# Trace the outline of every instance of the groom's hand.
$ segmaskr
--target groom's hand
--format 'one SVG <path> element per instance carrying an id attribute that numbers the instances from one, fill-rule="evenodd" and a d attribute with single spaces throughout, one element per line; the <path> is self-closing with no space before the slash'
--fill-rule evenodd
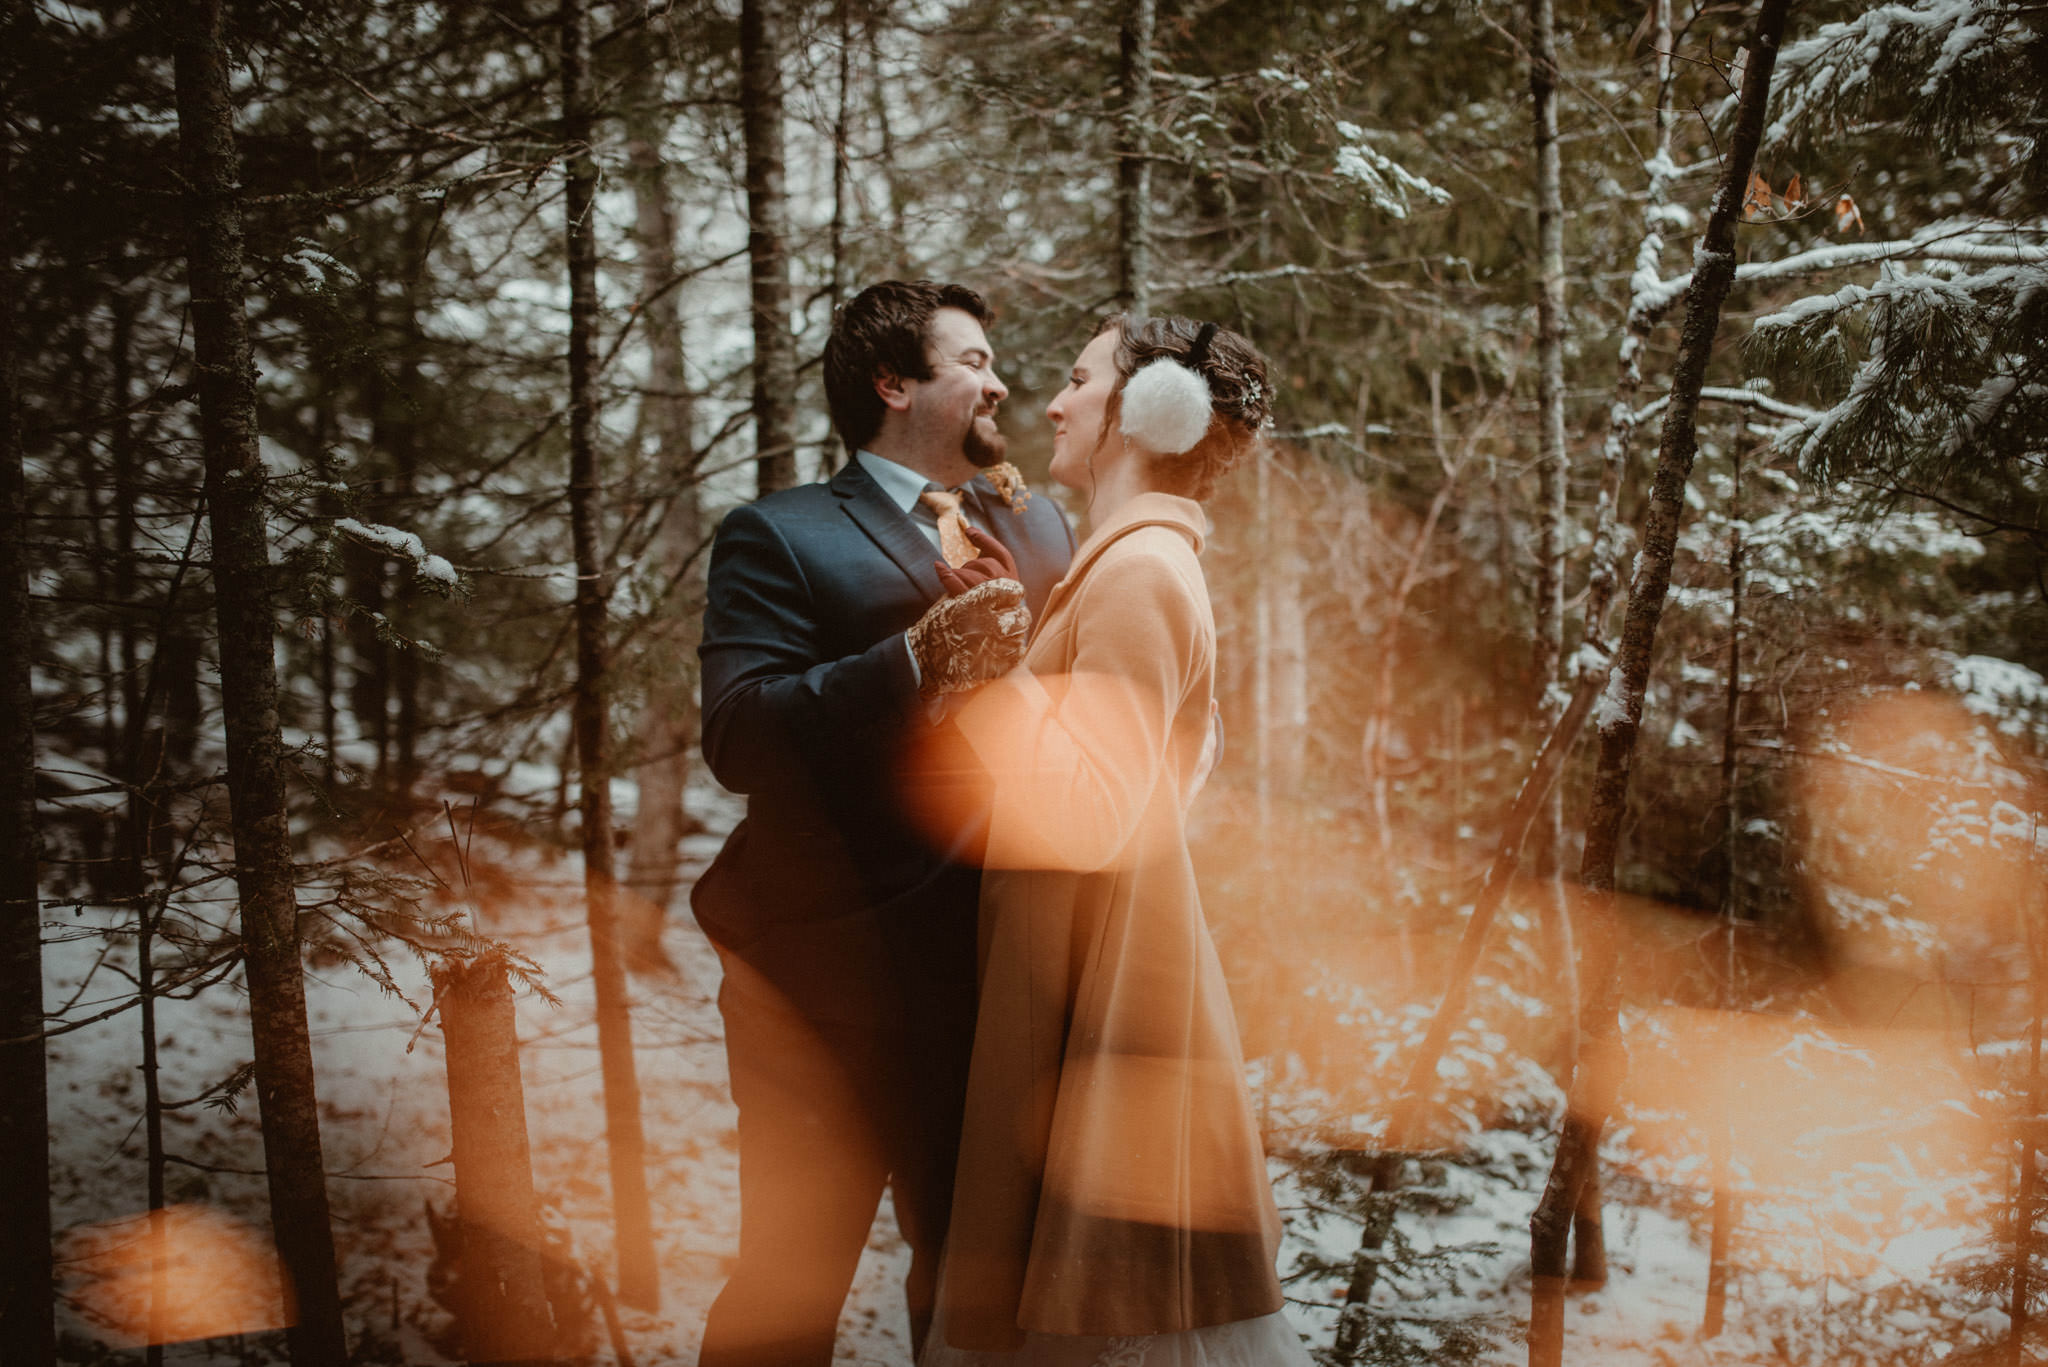
<path id="1" fill-rule="evenodd" d="M 959 594 L 938 599 L 905 634 L 921 677 L 920 692 L 926 699 L 974 688 L 1009 671 L 1024 658 L 1031 619 L 1022 584 L 1011 578 L 994 578 L 967 587 Z"/>
<path id="2" fill-rule="evenodd" d="M 948 596 L 957 596 L 982 583 L 997 579 L 1017 580 L 1021 578 L 1012 555 L 1000 541 L 987 532 L 970 525 L 965 528 L 966 534 L 981 555 L 956 568 L 941 562 L 933 563 L 936 572 Z"/>

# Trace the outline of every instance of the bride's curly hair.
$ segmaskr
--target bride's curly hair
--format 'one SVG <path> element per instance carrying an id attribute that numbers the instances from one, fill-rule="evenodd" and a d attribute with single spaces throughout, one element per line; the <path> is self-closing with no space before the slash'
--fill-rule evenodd
<path id="1" fill-rule="evenodd" d="M 1149 456 L 1153 484 L 1163 491 L 1201 500 L 1211 497 L 1218 479 L 1253 451 L 1270 421 L 1273 392 L 1265 357 L 1246 337 L 1217 325 L 1196 370 L 1209 387 L 1213 415 L 1207 433 L 1184 454 Z M 1120 421 L 1124 388 L 1141 367 L 1157 358 L 1170 358 L 1185 364 L 1204 324 L 1182 315 L 1157 315 L 1140 318 L 1121 312 L 1102 318 L 1095 335 L 1117 328 L 1120 338 L 1113 355 L 1118 377 L 1104 409 L 1104 434 L 1114 430 Z"/>

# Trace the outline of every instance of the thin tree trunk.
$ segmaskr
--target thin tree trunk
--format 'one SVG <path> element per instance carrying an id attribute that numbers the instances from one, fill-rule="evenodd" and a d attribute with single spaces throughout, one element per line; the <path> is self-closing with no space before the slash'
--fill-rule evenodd
<path id="1" fill-rule="evenodd" d="M 1422 1110 L 1434 1090 L 1437 1068 L 1452 1032 L 1462 1018 L 1471 980 L 1498 909 L 1520 865 L 1522 848 L 1564 766 L 1606 677 L 1604 670 L 1588 669 L 1579 676 L 1575 693 L 1546 740 L 1511 809 L 1494 856 L 1454 953 L 1443 994 L 1424 1038 L 1407 1071 L 1382 1143 L 1367 1172 L 1366 1209 L 1368 1213 L 1359 1251 L 1354 1257 L 1334 1344 L 1340 1355 L 1355 1354 L 1364 1341 L 1370 1297 L 1378 1276 L 1379 1252 L 1390 1233 L 1394 1214 L 1392 1190 Z"/>
<path id="2" fill-rule="evenodd" d="M 1441 370 L 1433 367 L 1429 376 L 1433 444 L 1443 480 L 1410 544 L 1400 577 L 1385 603 L 1383 613 L 1386 624 L 1377 647 L 1378 675 L 1361 747 L 1366 788 L 1371 798 L 1378 847 L 1383 857 L 1391 853 L 1392 844 L 1389 776 L 1386 769 L 1386 749 L 1392 722 L 1400 655 L 1400 639 L 1408 599 L 1419 581 L 1436 528 L 1458 485 L 1464 461 L 1453 463 L 1449 457 L 1442 420 Z"/>
<path id="3" fill-rule="evenodd" d="M 340 550 L 345 591 L 352 603 L 362 610 L 349 616 L 346 627 L 350 661 L 349 699 L 358 739 L 367 741 L 374 755 L 372 775 L 373 787 L 380 801 L 390 774 L 391 731 L 389 722 L 390 666 L 394 649 L 377 634 L 376 615 L 387 615 L 385 558 L 380 552 L 352 538 L 346 538 Z"/>
<path id="4" fill-rule="evenodd" d="M 569 160 L 565 223 L 570 291 L 569 381 L 570 499 L 577 582 L 575 599 L 576 675 L 573 716 L 580 794 L 581 835 L 618 1263 L 619 1300 L 653 1311 L 660 1303 L 645 1171 L 645 1151 L 626 983 L 618 941 L 608 746 L 607 625 L 609 586 L 600 531 L 600 490 L 596 457 L 595 330 L 597 308 L 594 206 L 596 168 L 591 149 L 593 119 L 588 96 L 589 48 L 587 0 L 566 0 L 561 13 L 561 69 L 563 120 Z"/>
<path id="5" fill-rule="evenodd" d="M 503 957 L 489 953 L 472 961 L 446 961 L 432 974 L 443 1025 L 461 1250 L 459 1259 L 458 1314 L 463 1352 L 473 1362 L 534 1362 L 554 1355 L 554 1327 L 544 1287 L 539 1209 L 533 1180 L 512 993 Z"/>
<path id="6" fill-rule="evenodd" d="M 1307 608 L 1303 587 L 1308 573 L 1301 542 L 1307 533 L 1295 508 L 1290 506 L 1272 526 L 1274 555 L 1266 562 L 1272 589 L 1271 646 L 1273 655 L 1269 702 L 1272 716 L 1273 782 L 1280 792 L 1292 795 L 1302 792 L 1308 738 L 1309 658 Z"/>
<path id="7" fill-rule="evenodd" d="M 1612 897 L 1631 764 L 1658 625 L 1668 588 L 1684 493 L 1696 451 L 1696 412 L 1724 300 L 1735 278 L 1735 226 L 1761 135 L 1770 82 L 1791 0 L 1762 0 L 1724 170 L 1696 258 L 1645 528 L 1609 693 L 1599 719 L 1600 748 L 1590 801 L 1581 871 L 1590 927 L 1583 944 L 1582 1048 L 1550 1177 L 1531 1221 L 1533 1287 L 1529 1353 L 1530 1367 L 1556 1367 L 1562 1357 L 1567 1235 L 1581 1189 L 1597 1162 L 1598 1145 L 1627 1064 L 1619 1027 L 1619 991 Z"/>
<path id="8" fill-rule="evenodd" d="M 149 1232 L 147 1243 L 151 1261 L 145 1358 L 147 1367 L 160 1367 L 164 1359 L 164 1326 L 167 1310 L 167 1250 L 164 1243 L 165 1161 L 153 960 L 158 912 L 153 898 L 141 898 L 137 944 L 137 988 L 141 1042 L 146 1158 L 146 1188 Z"/>
<path id="9" fill-rule="evenodd" d="M 212 549 L 212 564 L 235 867 L 273 1231 L 296 1297 L 297 1321 L 287 1332 L 294 1367 L 339 1367 L 347 1355 L 341 1320 L 301 964 L 273 643 L 263 466 L 258 449 L 253 358 L 245 319 L 238 161 L 221 30 L 222 0 L 184 0 L 176 19 L 174 59 L 180 147 L 188 193 L 190 303 Z"/>
<path id="10" fill-rule="evenodd" d="M 757 495 L 765 495 L 796 484 L 795 422 L 796 355 L 790 326 L 791 298 L 788 255 L 789 215 L 785 185 L 783 44 L 784 0 L 742 0 L 740 29 L 741 113 L 745 149 L 754 354 L 752 406 L 755 419 Z"/>
<path id="11" fill-rule="evenodd" d="M 1120 30 L 1119 101 L 1116 144 L 1119 223 L 1116 296 L 1119 307 L 1141 316 L 1149 313 L 1151 266 L 1149 136 L 1152 118 L 1152 69 L 1157 0 L 1126 0 Z"/>
<path id="12" fill-rule="evenodd" d="M 1734 952 L 1739 893 L 1736 845 L 1739 828 L 1737 800 L 1742 663 L 1744 576 L 1742 526 L 1743 444 L 1739 432 L 1733 448 L 1733 485 L 1730 508 L 1730 638 L 1725 697 L 1723 744 L 1720 769 L 1722 883 L 1720 901 L 1725 959 L 1717 987 L 1717 1004 L 1722 1011 L 1732 1010 L 1738 1002 Z M 1724 1113 L 1713 1118 L 1709 1140 L 1712 1201 L 1709 1265 L 1701 1333 L 1703 1340 L 1717 1337 L 1724 1326 L 1729 1249 L 1738 1199 L 1731 1188 L 1732 1117 Z"/>
<path id="13" fill-rule="evenodd" d="M 674 489 L 656 536 L 649 572 L 668 591 L 653 607 L 654 624 L 645 635 L 643 658 L 647 681 L 635 747 L 638 802 L 621 923 L 622 950 L 630 970 L 661 969 L 669 962 L 660 946 L 661 929 L 680 882 L 679 841 L 691 826 L 683 799 L 699 722 L 695 682 L 695 648 L 700 634 L 704 561 L 701 500 L 693 447 L 694 405 L 687 383 L 679 292 L 665 286 L 676 277 L 675 220 L 661 149 L 664 126 L 657 104 L 658 89 L 651 80 L 629 103 L 627 152 L 636 209 L 635 230 L 649 359 L 641 412 L 655 439 L 652 460 L 655 485 Z"/>
<path id="14" fill-rule="evenodd" d="M 1550 691 L 1562 661 L 1563 645 L 1565 532 L 1569 465 L 1564 422 L 1564 311 L 1563 204 L 1557 122 L 1557 64 L 1554 0 L 1527 0 L 1538 235 L 1537 350 L 1538 373 L 1539 495 L 1538 565 L 1531 681 L 1538 715 L 1547 715 L 1554 703 Z M 1564 824 L 1562 794 L 1558 791 L 1547 806 L 1541 842 L 1542 901 L 1539 912 L 1546 958 L 1561 971 L 1576 957 L 1561 877 Z M 1595 1187 L 1595 1205 L 1583 1223 L 1594 1245 L 1578 1244 L 1577 1255 L 1589 1268 L 1605 1266 Z M 1573 1020 L 1578 1007 L 1575 972 L 1557 971 L 1553 977 L 1562 1020 Z M 1563 1060 L 1567 1071 L 1576 1055 L 1576 1033 L 1572 1031 Z"/>
<path id="15" fill-rule="evenodd" d="M 851 0 L 835 0 L 835 21 L 838 45 L 836 77 L 836 110 L 832 134 L 832 213 L 829 231 L 830 275 L 828 286 L 828 304 L 833 317 L 846 298 L 847 287 L 846 234 L 851 196 L 850 175 L 850 155 L 853 70 Z M 830 475 L 850 453 L 844 452 L 836 429 L 827 429 L 820 455 L 821 475 Z"/>
<path id="16" fill-rule="evenodd" d="M 390 450 L 393 459 L 392 502 L 402 526 L 412 510 L 418 459 L 418 418 L 415 406 L 421 382 L 418 321 L 409 281 L 403 307 L 397 392 L 390 397 L 398 411 L 394 414 Z M 400 820 L 409 820 L 420 775 L 418 749 L 420 726 L 420 660 L 418 647 L 403 643 L 391 652 L 391 684 L 394 700 L 392 777 L 390 795 Z M 410 606 L 418 599 L 416 567 L 401 562 L 391 586 L 392 617 L 408 635 L 417 629 L 410 620 Z"/>
<path id="17" fill-rule="evenodd" d="M 1730 641 L 1725 686 L 1723 750 L 1720 765 L 1722 827 L 1721 834 L 1723 875 L 1720 902 L 1732 958 L 1734 927 L 1740 915 L 1740 884 L 1736 853 L 1740 824 L 1737 797 L 1739 777 L 1739 731 L 1743 683 L 1742 646 L 1745 581 L 1742 484 L 1745 451 L 1743 439 L 1739 431 L 1732 447 L 1731 540 L 1729 557 L 1730 587 Z M 1724 977 L 1722 988 L 1724 996 L 1732 995 L 1736 984 Z"/>
<path id="18" fill-rule="evenodd" d="M 1654 305 L 1643 298 L 1639 287 L 1633 291 L 1618 358 L 1618 373 L 1602 455 L 1602 477 L 1596 507 L 1596 529 L 1588 594 L 1588 635 L 1605 635 L 1604 615 L 1613 598 L 1629 538 L 1627 525 L 1620 515 L 1619 500 L 1637 424 L 1635 399 L 1642 379 L 1642 357 L 1649 335 L 1667 305 Z M 1654 112 L 1657 135 L 1643 207 L 1643 231 L 1636 256 L 1634 280 L 1654 283 L 1659 277 L 1663 243 L 1661 228 L 1673 168 L 1670 159 L 1672 121 L 1667 105 L 1671 85 L 1673 37 L 1671 0 L 1652 0 L 1652 47 L 1658 91 Z"/>
<path id="19" fill-rule="evenodd" d="M 2028 1039 L 2029 1055 L 2027 1110 L 2019 1129 L 2017 1190 L 2013 1215 L 2013 1253 L 2008 1305 L 2010 1324 L 2010 1359 L 2013 1367 L 2019 1367 L 2028 1360 L 2025 1345 L 2031 1322 L 2031 1268 L 2039 1184 L 2035 1139 L 2043 1105 L 2042 1042 L 2044 1009 L 2048 1009 L 2048 982 L 2044 982 L 2044 947 L 2041 942 L 2037 915 L 2030 906 L 2021 913 L 2027 917 L 2031 995 Z"/>
<path id="20" fill-rule="evenodd" d="M 1703 1340 L 1717 1337 L 1724 1327 L 1729 1246 L 1734 1222 L 1735 1198 L 1728 1189 L 1730 1138 L 1727 1125 L 1717 1120 L 1710 1138 L 1710 1169 L 1714 1185 L 1709 1254 L 1709 1266 L 1701 1333 Z"/>
<path id="21" fill-rule="evenodd" d="M 1272 720 L 1273 588 L 1268 575 L 1259 576 L 1254 599 L 1253 705 L 1254 709 L 1254 781 L 1255 807 L 1261 856 L 1270 859 L 1273 848 L 1273 792 L 1274 744 Z M 1270 563 L 1274 544 L 1271 467 L 1272 454 L 1262 446 L 1254 451 L 1256 525 L 1252 536 L 1260 565 Z"/>
<path id="22" fill-rule="evenodd" d="M 0 342 L 0 1210 L 8 1211 L 6 1235 L 0 1238 L 0 1363 L 7 1367 L 45 1367 L 54 1361 L 54 1300 L 49 1179 L 47 1082 L 43 1011 L 31 667 L 34 638 L 28 580 L 27 497 L 19 407 L 15 264 L 10 226 L 14 220 L 15 188 L 12 145 L 0 144 Z"/>
<path id="23" fill-rule="evenodd" d="M 1565 522 L 1568 467 L 1564 415 L 1565 280 L 1563 242 L 1563 206 L 1556 103 L 1557 69 L 1553 0 L 1527 0 L 1531 56 L 1530 79 L 1536 160 L 1539 288 L 1537 333 L 1540 453 L 1540 534 L 1533 673 L 1535 694 L 1542 699 L 1556 676 L 1563 652 Z"/>

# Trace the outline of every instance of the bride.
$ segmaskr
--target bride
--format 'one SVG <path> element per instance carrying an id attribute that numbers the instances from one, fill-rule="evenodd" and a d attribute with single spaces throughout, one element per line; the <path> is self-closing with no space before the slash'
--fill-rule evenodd
<path id="1" fill-rule="evenodd" d="M 1000 1364 L 1250 1367 L 1311 1361 L 1284 1317 L 1274 1262 L 1281 1229 L 1245 1084 L 1234 1013 L 1198 898 L 1184 815 L 1203 777 L 1213 706 L 1216 630 L 1198 557 L 1207 523 L 1201 504 L 1223 472 L 1255 449 L 1272 398 L 1262 355 L 1238 333 L 1181 317 L 1106 319 L 1046 412 L 1055 429 L 1052 477 L 1086 498 L 1093 530 L 1047 603 L 1023 667 L 977 693 L 959 712 L 959 729 L 992 782 L 988 857 L 980 903 L 981 993 L 965 1123 L 936 1320 L 918 1367 L 996 1367 Z"/>

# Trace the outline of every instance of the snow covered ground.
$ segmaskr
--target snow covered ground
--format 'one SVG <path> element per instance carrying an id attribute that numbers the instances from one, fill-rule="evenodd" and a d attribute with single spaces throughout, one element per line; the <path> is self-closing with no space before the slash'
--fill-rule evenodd
<path id="1" fill-rule="evenodd" d="M 392 959 L 403 1002 L 345 963 L 314 964 L 308 988 L 349 1333 L 363 1362 L 444 1363 L 446 1315 L 426 1290 L 434 1250 L 423 1205 L 451 1199 L 445 1077 L 439 1026 L 420 1027 L 416 1011 L 431 995 L 418 965 Z M 1754 1256 L 1731 1290 L 1728 1333 L 1708 1344 L 1697 1337 L 1707 1267 L 1703 1195 L 1628 1177 L 1629 1154 L 1618 1149 L 1607 1214 L 1613 1279 L 1605 1290 L 1573 1300 L 1567 1360 L 1644 1367 L 1684 1362 L 1888 1361 L 1887 1344 L 1923 1359 L 1998 1330 L 1988 1321 L 1958 1336 L 1956 1306 L 1900 1303 L 1874 1334 L 1868 1306 L 1925 1275 L 1933 1254 L 1964 1241 L 1963 1231 L 1928 1228 L 1913 1266 L 1836 1279 L 1788 1277 Z M 718 960 L 686 914 L 672 918 L 666 946 L 683 972 L 674 982 L 636 984 L 634 1023 L 662 1279 L 660 1312 L 623 1311 L 623 1327 L 638 1363 L 692 1363 L 703 1316 L 736 1242 L 737 1200 L 733 1131 L 716 1008 Z M 492 861 L 497 894 L 481 912 L 482 930 L 508 941 L 542 965 L 560 1008 L 528 995 L 519 1004 L 525 1087 L 538 1185 L 588 1265 L 610 1276 L 608 1197 L 589 959 L 576 860 L 535 847 L 515 849 L 479 838 L 474 857 Z M 107 1265 L 88 1251 L 131 1236 L 145 1200 L 137 1015 L 131 1010 L 51 1042 L 56 1226 L 68 1232 L 64 1328 L 68 1361 L 126 1360 L 87 1310 Z M 1496 1332 L 1479 1360 L 1518 1363 L 1528 1299 L 1527 1220 L 1549 1162 L 1547 1136 L 1500 1128 L 1481 1133 L 1466 1161 L 1432 1166 L 1422 1181 L 1443 1199 L 1404 1217 L 1402 1232 L 1416 1251 L 1465 1247 L 1406 1301 L 1384 1283 L 1378 1306 L 1415 1324 L 1492 1317 Z M 235 1114 L 195 1104 L 168 1113 L 169 1200 L 212 1209 L 260 1230 L 266 1216 L 255 1102 L 249 1093 Z M 243 1003 L 232 983 L 160 1008 L 164 1096 L 176 1102 L 214 1086 L 250 1056 Z M 113 916 L 90 907 L 49 907 L 48 1000 L 82 1019 L 132 992 L 133 944 L 92 933 Z M 839 1357 L 850 1363 L 908 1364 L 907 1329 L 897 1290 L 907 1257 L 884 1205 L 843 1320 Z M 1304 1252 L 1340 1261 L 1356 1247 L 1358 1225 L 1318 1200 L 1287 1162 L 1273 1166 L 1289 1228 L 1281 1268 L 1296 1269 Z M 272 1328 L 172 1346 L 171 1362 L 249 1363 L 282 1359 L 282 1336 Z M 1325 1275 L 1292 1280 L 1288 1314 L 1313 1346 L 1329 1345 L 1341 1286 Z M 715 831 L 688 839 L 691 876 L 710 859 L 736 812 L 729 797 L 695 792 L 692 810 L 713 813 Z M 1752 1250 L 1773 1237 L 1761 1222 L 1744 1237 Z"/>

